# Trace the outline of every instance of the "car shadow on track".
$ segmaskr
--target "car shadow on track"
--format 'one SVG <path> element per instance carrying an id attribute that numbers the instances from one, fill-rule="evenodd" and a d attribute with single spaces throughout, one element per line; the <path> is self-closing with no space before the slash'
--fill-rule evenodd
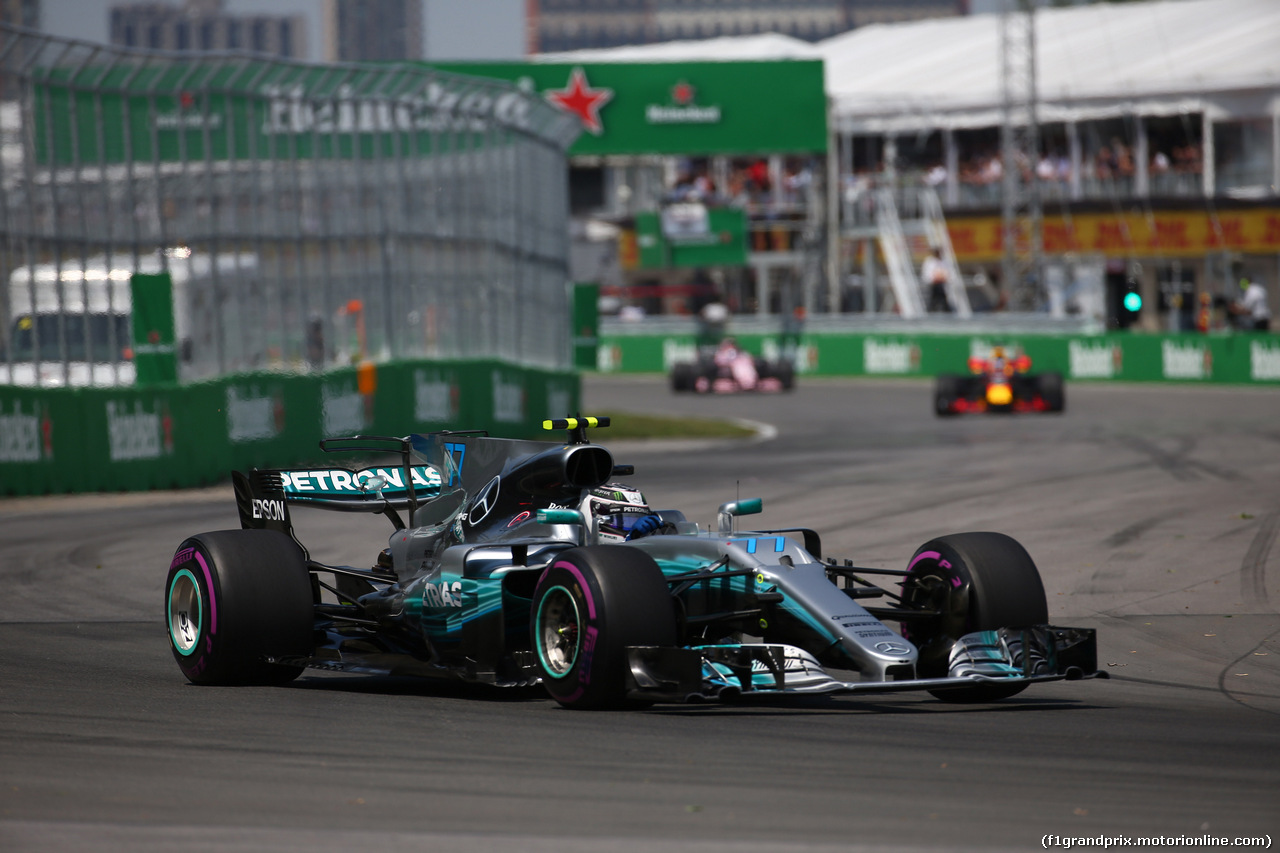
<path id="1" fill-rule="evenodd" d="M 551 703 L 551 699 L 540 686 L 526 687 L 501 687 L 483 684 L 473 684 L 443 679 L 390 676 L 345 674 L 304 677 L 287 685 L 287 689 L 393 696 L 419 696 L 435 698 L 455 698 L 502 703 L 519 702 L 532 702 Z"/>
<path id="2" fill-rule="evenodd" d="M 986 703 L 961 704 L 944 702 L 925 696 L 899 697 L 892 700 L 826 696 L 765 697 L 745 699 L 730 703 L 662 704 L 625 709 L 619 713 L 641 713 L 671 716 L 795 715 L 894 714 L 945 714 L 998 713 L 1098 710 L 1106 707 L 1080 700 L 1029 697 Z M 365 675 L 319 675 L 300 679 L 288 685 L 286 689 L 391 696 L 416 696 L 495 703 L 522 703 L 548 705 L 553 710 L 561 710 L 541 687 L 508 687 L 409 677 Z"/>
<path id="3" fill-rule="evenodd" d="M 1000 713 L 1100 710 L 1106 706 L 1080 700 L 1035 698 L 1005 700 L 997 702 L 964 704 L 943 702 L 932 698 L 920 697 L 890 701 L 843 697 L 807 696 L 742 701 L 731 704 L 714 704 L 658 706 L 648 709 L 649 713 L 683 716 L 696 715 L 774 715 L 785 714 L 832 715 L 855 714 L 893 715 Z"/>

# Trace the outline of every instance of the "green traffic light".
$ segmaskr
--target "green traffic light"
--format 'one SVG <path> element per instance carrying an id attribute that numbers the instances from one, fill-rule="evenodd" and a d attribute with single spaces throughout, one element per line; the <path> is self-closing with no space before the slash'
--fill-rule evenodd
<path id="1" fill-rule="evenodd" d="M 1124 296 L 1123 303 L 1125 309 L 1131 312 L 1138 312 L 1142 306 L 1142 298 L 1140 294 L 1136 292 L 1129 292 Z"/>

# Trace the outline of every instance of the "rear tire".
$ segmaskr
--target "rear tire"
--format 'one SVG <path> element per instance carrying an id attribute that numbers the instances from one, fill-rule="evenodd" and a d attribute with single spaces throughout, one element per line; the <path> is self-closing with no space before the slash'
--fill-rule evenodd
<path id="1" fill-rule="evenodd" d="M 1007 535 L 988 531 L 941 536 L 922 545 L 913 556 L 903 592 L 905 604 L 935 607 L 941 614 L 925 622 L 904 622 L 902 633 L 921 651 L 917 670 L 921 677 L 943 677 L 947 674 L 948 658 L 954 642 L 967 633 L 1048 623 L 1046 596 L 1037 567 L 1021 544 Z M 1026 683 L 981 685 L 928 691 L 939 699 L 950 702 L 989 702 L 1014 695 L 1025 689 Z"/>
<path id="2" fill-rule="evenodd" d="M 165 586 L 168 633 L 172 653 L 184 675 L 194 683 L 204 685 L 283 684 L 298 678 L 304 667 L 269 663 L 266 657 L 309 657 L 313 650 L 313 594 L 305 559 L 299 545 L 280 531 L 249 529 L 201 533 L 182 542 L 171 564 Z"/>
<path id="3" fill-rule="evenodd" d="M 934 404 L 935 414 L 941 417 L 951 416 L 957 414 L 953 407 L 955 402 L 961 394 L 961 385 L 959 377 L 945 374 L 937 377 L 935 385 Z"/>
<path id="4" fill-rule="evenodd" d="M 721 368 L 711 359 L 702 359 L 696 368 L 694 377 L 695 389 L 707 392 L 714 391 L 716 380 L 721 377 Z"/>
<path id="5" fill-rule="evenodd" d="M 793 391 L 795 382 L 795 368 L 793 363 L 788 360 L 783 360 L 778 363 L 776 371 L 781 386 L 784 391 Z"/>
<path id="6" fill-rule="evenodd" d="M 575 709 L 612 709 L 645 704 L 627 699 L 629 669 L 626 646 L 671 646 L 677 643 L 677 624 L 672 596 L 657 563 L 645 552 L 625 545 L 576 547 L 559 555 L 539 580 L 532 599 L 531 640 L 547 691 L 560 705 Z"/>

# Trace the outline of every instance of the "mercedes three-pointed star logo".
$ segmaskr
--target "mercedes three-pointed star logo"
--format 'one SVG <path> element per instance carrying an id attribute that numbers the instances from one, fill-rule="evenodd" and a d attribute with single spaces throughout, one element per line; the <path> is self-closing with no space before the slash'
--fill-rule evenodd
<path id="1" fill-rule="evenodd" d="M 495 475 L 480 491 L 472 503 L 467 519 L 469 524 L 474 526 L 481 522 L 493 509 L 496 504 L 499 493 L 500 483 L 500 477 Z"/>

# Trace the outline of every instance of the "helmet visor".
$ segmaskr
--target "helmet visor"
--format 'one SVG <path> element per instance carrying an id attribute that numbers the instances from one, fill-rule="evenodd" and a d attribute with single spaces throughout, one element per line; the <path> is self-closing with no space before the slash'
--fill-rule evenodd
<path id="1" fill-rule="evenodd" d="M 597 505 L 594 514 L 600 529 L 628 535 L 638 521 L 651 513 L 648 507 L 640 506 Z"/>

